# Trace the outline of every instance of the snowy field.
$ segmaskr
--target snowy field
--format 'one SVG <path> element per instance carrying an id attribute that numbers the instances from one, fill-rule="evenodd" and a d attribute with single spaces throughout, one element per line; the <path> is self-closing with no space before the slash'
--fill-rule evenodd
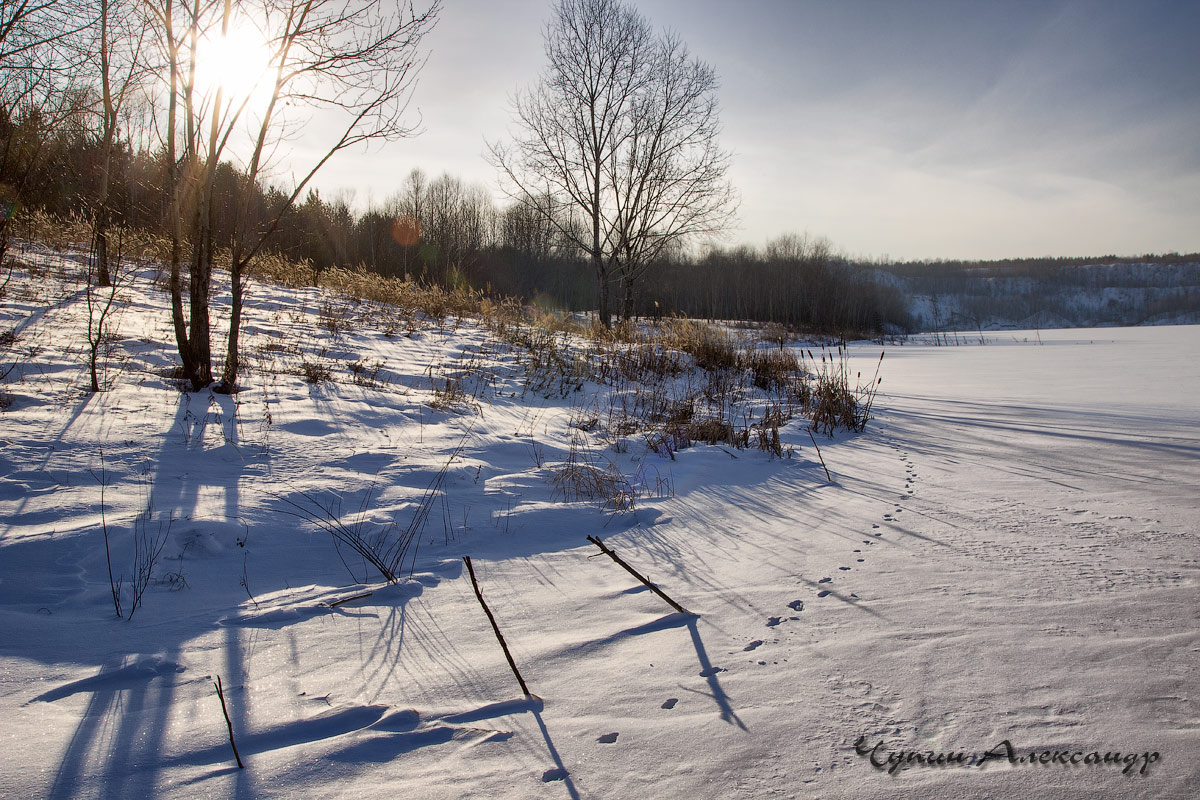
<path id="1" fill-rule="evenodd" d="M 515 365 L 478 325 L 445 323 L 391 338 L 365 325 L 335 334 L 316 325 L 323 300 L 315 292 L 258 288 L 247 328 L 250 373 L 238 397 L 180 392 L 163 375 L 174 363 L 164 297 L 143 283 L 128 291 L 110 361 L 111 391 L 89 396 L 81 346 L 87 313 L 78 290 L 41 280 L 11 285 L 0 328 L 14 331 L 24 362 L 2 385 L 13 405 L 0 416 L 0 797 L 641 798 L 1191 798 L 1200 794 L 1200 489 L 1200 326 L 988 334 L 988 344 L 888 346 L 874 417 L 864 434 L 816 438 L 833 481 L 827 479 L 801 419 L 782 431 L 795 457 L 701 445 L 667 456 L 631 438 L 620 452 L 594 445 L 639 490 L 632 512 L 616 513 L 555 495 L 551 470 L 567 458 L 580 408 L 606 391 L 593 383 L 565 396 L 527 390 Z M 409 524 L 429 486 L 437 488 L 410 577 L 392 586 L 313 523 L 326 507 L 368 531 Z M 136 531 L 163 546 L 133 619 L 115 619 L 104 545 L 105 525 L 129 612 Z M 383 363 L 372 379 L 307 384 L 287 360 L 318 339 L 329 365 Z M 434 374 L 462 365 L 494 376 L 477 398 L 437 409 Z M 525 698 L 474 595 L 460 556 L 471 556 L 480 587 L 534 697 Z M 585 539 L 597 536 L 693 613 L 679 615 Z M 213 680 L 220 675 L 244 769 L 236 768 Z M 850 346 L 864 373 L 874 371 L 879 345 Z M 896 762 L 902 752 L 951 763 Z"/>

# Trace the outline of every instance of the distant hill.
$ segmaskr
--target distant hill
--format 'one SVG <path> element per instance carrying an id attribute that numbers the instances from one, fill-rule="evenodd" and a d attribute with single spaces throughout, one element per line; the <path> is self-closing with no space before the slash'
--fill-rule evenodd
<path id="1" fill-rule="evenodd" d="M 922 262 L 899 264 L 869 265 L 877 282 L 895 290 L 906 300 L 914 330 L 970 330 L 1186 324 L 1200 323 L 1200 255 L 1180 256 L 1173 254 L 1132 259 L 1109 258 L 1105 263 L 1088 263 L 1082 259 L 1052 259 L 994 262 Z"/>

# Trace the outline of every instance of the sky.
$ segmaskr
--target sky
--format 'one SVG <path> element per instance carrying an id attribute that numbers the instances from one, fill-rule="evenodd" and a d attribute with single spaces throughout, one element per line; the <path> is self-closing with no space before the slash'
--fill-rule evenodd
<path id="1" fill-rule="evenodd" d="M 782 0 L 639 0 L 634 4 L 656 29 L 673 29 L 719 75 L 723 147 L 734 154 L 729 176 L 741 197 L 737 226 L 722 243 L 760 245 L 783 233 L 824 236 L 850 257 L 903 259 L 1028 257 L 1200 251 L 1200 2 L 960 2 L 956 0 L 793 2 Z M 512 126 L 512 92 L 535 83 L 544 66 L 542 36 L 551 0 L 446 0 L 437 25 L 424 42 L 429 55 L 411 102 L 421 116 L 421 135 L 358 152 L 340 154 L 315 181 L 323 194 L 349 190 L 358 206 L 390 196 L 414 166 L 432 176 L 445 172 L 499 193 L 497 174 L 484 157 L 488 141 L 504 140 Z"/>

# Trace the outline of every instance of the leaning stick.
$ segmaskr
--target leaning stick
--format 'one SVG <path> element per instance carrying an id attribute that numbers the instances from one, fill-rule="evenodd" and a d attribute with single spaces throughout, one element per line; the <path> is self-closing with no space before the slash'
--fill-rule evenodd
<path id="1" fill-rule="evenodd" d="M 466 565 L 471 579 L 475 594 L 489 621 L 508 662 L 526 698 L 533 697 L 519 671 L 512 655 L 491 611 L 484 600 L 475 575 L 470 557 L 462 556 Z"/>
<path id="2" fill-rule="evenodd" d="M 244 769 L 244 765 L 238 752 L 234 739 L 233 727 L 228 712 L 220 676 L 218 675 L 214 684 L 221 702 L 223 712 L 228 728 L 230 744 L 234 754 L 237 765 L 239 769 Z"/>
<path id="3" fill-rule="evenodd" d="M 813 444 L 829 482 L 832 483 L 832 479 L 830 476 L 829 472 L 813 435 L 811 429 L 808 430 L 809 434 Z"/>
<path id="4" fill-rule="evenodd" d="M 684 614 L 692 614 L 667 595 L 658 587 L 634 569 L 607 547 L 597 538 L 588 535 L 587 539 L 599 547 L 601 551 L 636 578 L 677 611 Z"/>
<path id="5" fill-rule="evenodd" d="M 368 592 L 350 596 L 328 603 L 327 607 L 331 609 L 350 602 L 372 596 L 373 592 Z"/>

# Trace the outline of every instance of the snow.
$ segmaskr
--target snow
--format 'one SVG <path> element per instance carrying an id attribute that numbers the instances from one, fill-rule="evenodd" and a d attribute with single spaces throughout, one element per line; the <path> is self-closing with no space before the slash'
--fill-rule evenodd
<path id="1" fill-rule="evenodd" d="M 0 417 L 0 735 L 5 744 L 0 797 L 15 797 L 495 797 L 1194 797 L 1200 789 L 1198 526 L 1200 519 L 1200 326 L 986 333 L 946 348 L 916 341 L 887 349 L 874 417 L 864 434 L 817 438 L 833 480 L 827 481 L 801 420 L 780 431 L 794 459 L 704 445 L 661 456 L 631 436 L 622 452 L 591 446 L 643 489 L 629 514 L 557 497 L 549 476 L 569 455 L 574 410 L 605 399 L 602 385 L 562 392 L 529 390 L 517 358 L 474 321 L 423 322 L 412 336 L 384 336 L 367 306 L 350 329 L 335 334 L 317 324 L 324 298 L 316 292 L 256 285 L 247 331 L 247 389 L 235 397 L 179 391 L 163 373 L 174 364 L 164 296 L 144 278 L 127 291 L 105 393 L 89 396 L 81 348 L 86 312 L 68 261 L 27 252 L 40 277 L 17 276 L 0 311 L 24 363 L 1 387 L 15 402 Z M 445 477 L 403 581 L 390 586 L 287 503 L 330 509 L 367 532 L 408 524 L 443 466 Z M 114 618 L 101 523 L 114 539 L 114 569 L 129 576 L 135 515 L 149 507 L 144 533 L 166 537 L 152 580 L 132 620 Z M 1117 752 L 1140 759 L 1123 775 L 1126 764 L 911 765 L 888 775 L 888 753 L 983 754 L 1007 739 L 1017 754 Z M 484 596 L 534 697 L 524 697 L 472 589 L 461 556 L 470 555 Z M 693 613 L 677 614 L 585 538 L 594 535 Z M 450 409 L 430 408 L 439 377 L 462 374 L 468 396 Z M 309 385 L 297 374 L 302 352 L 333 367 L 338 382 Z M 221 676 L 244 771 L 235 766 L 213 681 Z M 382 361 L 375 386 L 355 384 L 346 364 Z M 874 373 L 879 345 L 854 343 L 850 352 L 864 374 Z"/>

